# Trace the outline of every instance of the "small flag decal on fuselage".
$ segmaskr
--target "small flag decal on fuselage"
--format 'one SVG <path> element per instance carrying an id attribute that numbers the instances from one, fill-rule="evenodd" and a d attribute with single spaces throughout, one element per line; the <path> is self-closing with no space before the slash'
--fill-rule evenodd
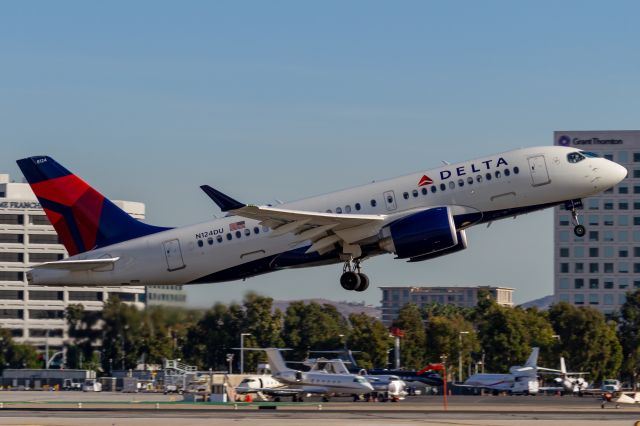
<path id="1" fill-rule="evenodd" d="M 245 221 L 241 221 L 239 222 L 231 223 L 229 226 L 230 231 L 236 231 L 245 228 Z"/>
<path id="2" fill-rule="evenodd" d="M 433 182 L 433 180 L 429 177 L 427 175 L 423 175 L 419 182 L 418 186 L 423 186 L 434 183 Z"/>

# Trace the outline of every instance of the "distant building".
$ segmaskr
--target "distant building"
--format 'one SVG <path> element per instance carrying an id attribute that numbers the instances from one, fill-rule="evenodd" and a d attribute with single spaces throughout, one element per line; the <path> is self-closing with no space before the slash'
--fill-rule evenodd
<path id="1" fill-rule="evenodd" d="M 513 307 L 513 293 L 514 289 L 505 287 L 479 286 L 460 287 L 456 286 L 438 287 L 379 287 L 382 291 L 382 320 L 385 325 L 391 325 L 392 321 L 396 318 L 400 309 L 405 305 L 409 303 L 415 304 L 421 308 L 427 305 L 434 304 L 453 305 L 463 307 L 474 307 L 478 303 L 478 290 L 487 290 L 499 305 Z"/>
<path id="2" fill-rule="evenodd" d="M 587 233 L 583 238 L 574 235 L 570 212 L 562 206 L 555 208 L 554 225 L 554 294 L 556 302 L 566 302 L 578 306 L 591 306 L 606 314 L 616 312 L 626 300 L 626 292 L 640 288 L 640 193 L 640 131 L 555 131 L 554 136 L 555 145 L 571 147 L 577 150 L 590 151 L 625 166 L 628 170 L 628 177 L 616 186 L 583 201 L 584 209 L 579 211 L 581 223 L 586 227 Z"/>
<path id="3" fill-rule="evenodd" d="M 156 294 L 165 294 L 168 290 L 151 288 L 145 291 L 145 287 L 94 287 L 28 286 L 25 272 L 33 265 L 49 261 L 56 261 L 67 257 L 66 251 L 28 184 L 10 182 L 9 175 L 0 173 L 0 327 L 9 330 L 16 341 L 29 343 L 43 348 L 47 342 L 52 350 L 58 350 L 68 339 L 67 323 L 64 318 L 65 309 L 72 304 L 83 304 L 86 310 L 101 310 L 105 301 L 116 296 L 123 301 L 144 308 L 148 296 L 162 303 L 166 298 L 157 297 Z M 140 219 L 144 218 L 145 208 L 143 203 L 124 201 L 113 202 L 134 217 Z M 185 299 L 183 290 L 170 290 L 173 297 Z M 177 299 L 169 301 L 178 303 Z"/>
<path id="4" fill-rule="evenodd" d="M 182 307 L 186 306 L 186 293 L 182 285 L 159 285 L 157 286 L 147 286 L 146 289 L 147 297 L 146 295 L 147 306 L 165 306 Z"/>

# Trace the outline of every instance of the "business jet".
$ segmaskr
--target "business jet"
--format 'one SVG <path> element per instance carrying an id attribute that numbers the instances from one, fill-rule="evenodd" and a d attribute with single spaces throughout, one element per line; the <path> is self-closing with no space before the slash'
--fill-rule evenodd
<path id="1" fill-rule="evenodd" d="M 552 387 L 548 387 L 540 388 L 541 391 L 551 391 L 570 392 L 576 394 L 581 394 L 589 388 L 589 382 L 582 377 L 590 373 L 587 372 L 568 372 L 566 366 L 564 357 L 560 357 L 560 370 L 541 367 L 538 367 L 538 371 L 542 374 L 550 374 L 559 376 L 553 380 L 560 386 Z"/>
<path id="2" fill-rule="evenodd" d="M 509 373 L 505 374 L 477 373 L 471 376 L 462 384 L 454 384 L 454 386 L 489 390 L 497 394 L 501 392 L 507 392 L 511 394 L 515 394 L 536 395 L 539 390 L 539 386 L 537 378 L 537 363 L 539 352 L 539 347 L 534 347 L 529 357 L 524 366 L 513 366 L 509 369 Z"/>
<path id="3" fill-rule="evenodd" d="M 284 396 L 292 396 L 295 402 L 302 402 L 305 394 L 317 394 L 322 395 L 324 401 L 328 401 L 331 395 L 358 395 L 369 394 L 375 390 L 370 382 L 361 376 L 348 373 L 330 373 L 325 370 L 313 370 L 305 372 L 287 367 L 278 348 L 255 349 L 243 349 L 246 350 L 262 350 L 266 353 L 271 370 L 273 380 L 268 387 L 257 387 L 255 382 L 247 382 L 235 389 L 238 393 L 259 392 L 277 397 Z"/>
<path id="4" fill-rule="evenodd" d="M 95 286 L 196 284 L 238 280 L 281 269 L 343 263 L 340 285 L 346 290 L 365 291 L 370 280 L 361 270 L 363 260 L 388 252 L 407 262 L 419 262 L 464 250 L 467 246 L 466 230 L 472 226 L 563 204 L 571 211 L 576 235 L 585 236 L 585 227 L 578 222 L 581 199 L 602 192 L 623 180 L 628 173 L 624 167 L 587 151 L 557 146 L 547 146 L 515 150 L 407 175 L 276 206 L 244 204 L 207 185 L 201 188 L 228 216 L 203 223 L 175 228 L 154 226 L 135 220 L 86 183 L 48 156 L 29 157 L 16 161 L 69 254 L 69 258 L 36 266 L 27 275 L 29 283 L 40 285 Z"/>

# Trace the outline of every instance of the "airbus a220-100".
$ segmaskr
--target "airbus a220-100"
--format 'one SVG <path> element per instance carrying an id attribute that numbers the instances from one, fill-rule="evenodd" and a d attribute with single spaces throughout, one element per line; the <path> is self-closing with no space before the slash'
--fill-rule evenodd
<path id="1" fill-rule="evenodd" d="M 620 165 L 591 153 L 566 147 L 547 146 L 520 149 L 424 171 L 276 206 L 244 204 L 205 184 L 201 189 L 228 215 L 208 222 L 175 228 L 153 226 L 134 219 L 50 157 L 38 156 L 18 160 L 18 164 L 70 255 L 67 259 L 37 265 L 28 274 L 29 283 L 43 285 L 159 285 L 209 283 L 237 280 L 284 269 L 342 263 L 340 282 L 345 290 L 365 291 L 370 280 L 362 271 L 363 261 L 377 255 L 391 253 L 397 258 L 411 262 L 423 261 L 464 250 L 467 246 L 466 230 L 472 226 L 563 204 L 572 212 L 575 234 L 583 237 L 586 228 L 578 222 L 581 199 L 602 192 L 626 178 L 627 170 Z"/>

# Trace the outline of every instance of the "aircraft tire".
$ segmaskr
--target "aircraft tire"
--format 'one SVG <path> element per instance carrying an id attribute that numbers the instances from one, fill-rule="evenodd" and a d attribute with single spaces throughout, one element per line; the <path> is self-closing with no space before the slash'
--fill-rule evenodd
<path id="1" fill-rule="evenodd" d="M 358 274 L 354 272 L 346 271 L 348 272 L 344 272 L 340 278 L 340 283 L 342 287 L 346 290 L 351 291 L 356 290 L 360 284 L 360 278 Z"/>
<path id="2" fill-rule="evenodd" d="M 576 225 L 574 228 L 574 234 L 578 237 L 583 237 L 586 233 L 586 228 L 582 225 Z"/>
<path id="3" fill-rule="evenodd" d="M 355 288 L 355 291 L 360 292 L 366 291 L 369 286 L 370 281 L 367 275 L 363 273 L 358 273 L 358 278 L 359 276 L 360 281 L 359 285 Z"/>

